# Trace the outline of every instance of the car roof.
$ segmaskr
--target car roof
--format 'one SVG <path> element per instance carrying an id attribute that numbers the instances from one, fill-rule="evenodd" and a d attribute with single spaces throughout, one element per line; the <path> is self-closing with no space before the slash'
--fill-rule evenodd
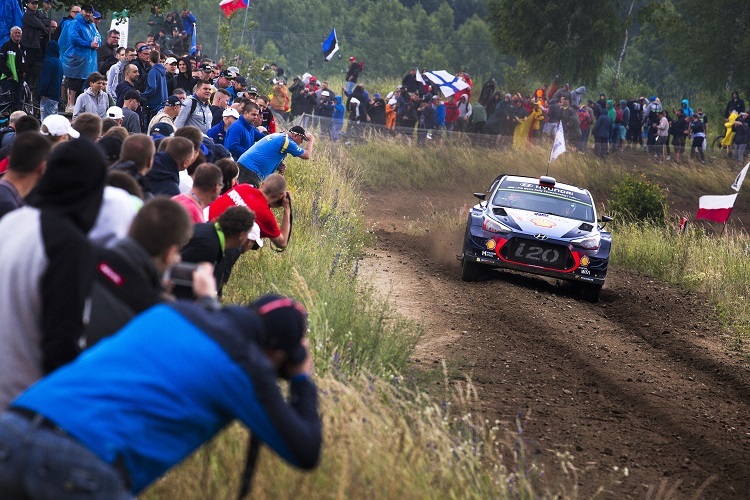
<path id="1" fill-rule="evenodd" d="M 550 190 L 563 196 L 590 203 L 593 202 L 592 197 L 589 191 L 575 186 L 559 182 L 555 183 L 554 188 L 540 187 L 540 179 L 531 177 L 523 176 L 506 175 L 501 177 L 501 181 L 497 187 L 500 188 L 511 189 L 516 188 L 520 191 Z"/>

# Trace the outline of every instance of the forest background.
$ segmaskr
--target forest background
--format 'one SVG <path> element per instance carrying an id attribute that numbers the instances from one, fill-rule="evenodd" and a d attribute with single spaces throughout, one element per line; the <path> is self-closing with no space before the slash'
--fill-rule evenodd
<path id="1" fill-rule="evenodd" d="M 743 88 L 750 72 L 750 33 L 750 3 L 745 0 L 716 0 L 709 5 L 700 0 L 264 0 L 248 0 L 248 10 L 240 9 L 226 19 L 216 0 L 192 0 L 188 2 L 156 1 L 166 10 L 190 9 L 197 18 L 198 41 L 203 45 L 203 54 L 214 59 L 238 49 L 254 61 L 245 61 L 250 73 L 263 67 L 255 61 L 274 62 L 284 68 L 288 77 L 307 72 L 332 81 L 343 80 L 351 55 L 364 62 L 363 80 L 401 77 L 412 67 L 469 72 L 476 86 L 493 77 L 501 89 L 513 92 L 529 92 L 542 83 L 551 83 L 556 76 L 574 88 L 584 84 L 595 101 L 599 92 L 622 97 L 638 97 L 632 93 L 656 95 L 673 99 L 694 98 L 702 92 L 729 97 L 730 90 Z M 106 15 L 103 26 L 108 26 L 113 12 L 130 9 L 130 41 L 143 40 L 151 29 L 147 24 L 153 0 L 101 0 L 94 6 Z M 331 62 L 324 62 L 320 44 L 336 27 L 340 49 Z"/>

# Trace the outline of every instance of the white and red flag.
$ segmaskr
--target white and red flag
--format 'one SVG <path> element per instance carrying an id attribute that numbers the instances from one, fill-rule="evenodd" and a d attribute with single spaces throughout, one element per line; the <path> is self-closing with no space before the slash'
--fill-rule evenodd
<path id="1" fill-rule="evenodd" d="M 732 195 L 713 195 L 701 196 L 699 199 L 699 208 L 696 216 L 696 220 L 703 219 L 721 223 L 726 223 L 732 211 L 735 202 L 738 195 L 733 193 Z"/>
<path id="2" fill-rule="evenodd" d="M 240 9 L 244 9 L 248 8 L 248 4 L 249 0 L 221 0 L 220 6 L 224 13 L 227 18 L 235 11 Z"/>

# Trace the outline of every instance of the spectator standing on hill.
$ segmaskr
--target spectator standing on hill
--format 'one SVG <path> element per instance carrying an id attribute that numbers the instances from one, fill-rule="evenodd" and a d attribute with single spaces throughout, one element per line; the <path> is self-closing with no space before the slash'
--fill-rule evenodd
<path id="1" fill-rule="evenodd" d="M 193 181 L 193 185 L 191 189 L 188 193 L 182 193 L 171 198 L 178 203 L 186 210 L 190 217 L 191 221 L 195 224 L 206 222 L 204 215 L 204 209 L 217 199 L 223 186 L 223 176 L 219 167 L 211 163 L 203 163 L 196 168 L 192 175 Z"/>
<path id="2" fill-rule="evenodd" d="M 347 95 L 351 93 L 354 89 L 357 83 L 358 78 L 363 69 L 364 62 L 357 62 L 355 57 L 349 57 L 350 64 L 345 77 L 346 81 L 345 88 Z"/>
<path id="3" fill-rule="evenodd" d="M 45 35 L 50 24 L 49 19 L 45 19 L 39 11 L 39 0 L 26 0 L 26 9 L 22 19 L 22 32 L 21 45 L 24 51 L 25 67 L 25 80 L 33 92 L 36 92 L 37 87 L 38 73 L 37 61 L 41 59 L 42 55 L 42 49 L 41 42 Z"/>
<path id="4" fill-rule="evenodd" d="M 211 93 L 211 82 L 207 80 L 202 80 L 196 87 L 195 93 L 186 99 L 184 105 L 175 121 L 175 126 L 178 128 L 185 126 L 195 126 L 205 133 L 210 129 L 213 118 L 210 108 L 209 100 Z"/>
<path id="5" fill-rule="evenodd" d="M 261 181 L 278 170 L 282 175 L 285 168 L 282 163 L 287 154 L 303 159 L 310 159 L 312 155 L 314 146 L 314 137 L 299 126 L 294 126 L 287 132 L 271 134 L 258 141 L 237 160 L 240 170 L 240 182 L 249 183 L 259 187 Z M 303 140 L 308 142 L 307 149 L 300 147 Z"/>
<path id="6" fill-rule="evenodd" d="M 674 161 L 679 162 L 682 154 L 684 153 L 686 140 L 687 140 L 690 130 L 689 129 L 690 117 L 685 114 L 682 110 L 676 110 L 676 116 L 673 124 L 671 128 L 671 133 L 673 136 L 672 142 L 674 149 Z"/>
<path id="7" fill-rule="evenodd" d="M 68 108 L 72 112 L 77 97 L 83 90 L 83 85 L 90 74 L 97 71 L 97 55 L 96 51 L 100 44 L 100 36 L 94 24 L 94 10 L 92 5 L 84 4 L 74 20 L 66 24 L 58 41 L 62 52 L 63 74 L 67 77 L 68 97 Z"/>
<path id="8" fill-rule="evenodd" d="M 195 160 L 197 153 L 192 142 L 184 137 L 171 137 L 164 151 L 157 152 L 154 158 L 153 165 L 146 175 L 152 191 L 154 195 L 162 194 L 170 196 L 175 196 L 180 194 L 179 183 L 180 181 L 179 172 L 185 170 Z"/>
<path id="9" fill-rule="evenodd" d="M 107 32 L 107 37 L 105 41 L 97 50 L 98 71 L 104 75 L 106 75 L 109 69 L 118 62 L 117 56 L 117 51 L 119 47 L 120 33 L 116 29 L 112 29 Z"/>
<path id="10" fill-rule="evenodd" d="M 703 146 L 705 139 L 705 124 L 700 116 L 701 112 L 699 107 L 699 112 L 693 115 L 690 130 L 692 135 L 691 158 L 695 158 L 697 155 L 700 159 L 701 163 L 705 163 L 705 156 Z"/>
<path id="11" fill-rule="evenodd" d="M 262 132 L 257 129 L 253 124 L 258 120 L 259 114 L 259 110 L 257 105 L 247 100 L 241 107 L 242 113 L 236 121 L 227 129 L 224 144 L 234 158 L 239 158 L 257 142 L 261 140 L 264 136 Z"/>
<path id="12" fill-rule="evenodd" d="M 149 56 L 151 67 L 147 75 L 145 89 L 140 95 L 146 102 L 146 108 L 144 114 L 145 123 L 149 123 L 152 118 L 161 111 L 168 96 L 167 85 L 166 68 L 160 61 L 160 53 L 156 50 L 152 50 Z"/>
<path id="13" fill-rule="evenodd" d="M 24 205 L 24 199 L 38 183 L 45 171 L 47 160 L 50 154 L 51 144 L 44 136 L 35 132 L 25 132 L 17 137 L 12 143 L 8 165 L 8 169 L 0 180 L 0 218 L 7 213 Z"/>
<path id="14" fill-rule="evenodd" d="M 594 154 L 600 158 L 605 158 L 607 154 L 610 134 L 611 122 L 609 116 L 606 111 L 600 113 L 595 122 L 592 128 L 592 135 L 593 133 L 595 143 L 594 148 Z"/>
<path id="15" fill-rule="evenodd" d="M 748 142 L 750 142 L 750 127 L 748 124 L 748 113 L 744 112 L 741 112 L 733 127 L 735 134 L 733 145 L 734 151 L 734 157 L 738 164 L 744 165 L 745 154 Z"/>
<path id="16" fill-rule="evenodd" d="M 217 144 L 225 145 L 226 134 L 228 130 L 240 117 L 240 116 L 236 108 L 226 108 L 223 113 L 222 120 L 208 131 L 207 135 Z"/>
<path id="17" fill-rule="evenodd" d="M 745 104 L 744 100 L 739 97 L 739 91 L 735 90 L 732 94 L 731 98 L 726 107 L 725 112 L 725 118 L 727 118 L 734 112 L 741 113 L 746 111 Z"/>
<path id="18" fill-rule="evenodd" d="M 107 117 L 107 109 L 114 104 L 112 98 L 103 90 L 106 84 L 106 80 L 104 76 L 97 72 L 90 74 L 87 80 L 89 86 L 77 97 L 75 106 L 73 112 L 73 120 L 82 113 L 92 113 L 103 119 Z"/>
<path id="19" fill-rule="evenodd" d="M 10 29 L 10 39 L 5 42 L 0 48 L 0 92 L 7 95 L 3 97 L 0 103 L 4 105 L 10 103 L 10 112 L 20 110 L 21 106 L 21 94 L 20 90 L 23 82 L 23 73 L 25 65 L 23 55 L 23 50 L 20 43 L 22 36 L 22 31 L 20 27 L 15 26 Z"/>
<path id="20" fill-rule="evenodd" d="M 58 114 L 58 106 L 61 101 L 61 88 L 63 77 L 63 72 L 58 43 L 54 40 L 50 40 L 47 45 L 44 63 L 40 72 L 37 92 L 40 102 L 40 113 L 42 121 L 48 116 L 54 114 Z"/>

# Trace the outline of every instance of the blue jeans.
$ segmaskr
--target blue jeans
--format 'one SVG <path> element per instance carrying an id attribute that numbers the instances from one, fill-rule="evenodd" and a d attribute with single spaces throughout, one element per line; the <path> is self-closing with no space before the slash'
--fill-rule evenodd
<path id="1" fill-rule="evenodd" d="M 63 432 L 43 427 L 37 422 L 10 411 L 0 414 L 0 489 L 4 498 L 62 499 L 104 499 L 131 500 L 135 498 L 124 486 L 117 471 L 74 439 Z"/>
<path id="2" fill-rule="evenodd" d="M 357 84 L 355 82 L 347 81 L 345 84 L 345 92 L 347 96 L 352 93 L 354 89 Z"/>
<path id="3" fill-rule="evenodd" d="M 42 98 L 40 102 L 40 106 L 41 120 L 43 121 L 47 116 L 52 115 L 58 114 L 58 101 L 53 100 L 48 98 Z"/>

